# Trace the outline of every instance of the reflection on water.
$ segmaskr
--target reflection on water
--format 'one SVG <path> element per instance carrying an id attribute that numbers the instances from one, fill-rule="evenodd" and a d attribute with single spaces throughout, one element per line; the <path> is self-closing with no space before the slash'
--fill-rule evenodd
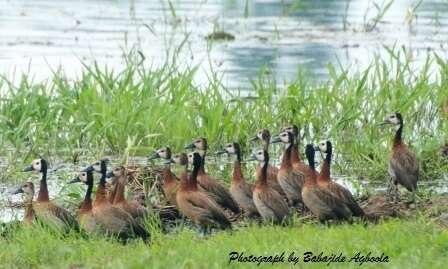
<path id="1" fill-rule="evenodd" d="M 222 74 L 224 83 L 231 87 L 246 87 L 251 78 L 256 76 L 262 65 L 271 68 L 279 83 L 294 79 L 298 66 L 302 66 L 317 78 L 325 78 L 327 74 L 326 64 L 339 61 L 345 66 L 365 67 L 375 54 L 386 55 L 383 46 L 407 46 L 417 63 L 422 61 L 431 50 L 446 58 L 445 45 L 448 28 L 448 3 L 443 0 L 426 0 L 414 11 L 413 7 L 420 1 L 396 0 L 373 31 L 366 31 L 377 13 L 372 2 L 380 4 L 385 1 L 347 0 L 300 0 L 297 8 L 292 8 L 297 1 L 253 0 L 248 2 L 246 18 L 245 1 L 222 0 L 208 1 L 201 0 L 181 1 L 172 1 L 175 11 L 171 10 L 167 1 L 154 0 L 116 1 L 84 0 L 75 2 L 42 0 L 36 1 L 12 0 L 1 3 L 0 20 L 2 27 L 0 34 L 0 73 L 7 73 L 10 77 L 14 72 L 30 70 L 39 78 L 47 78 L 51 69 L 61 64 L 70 76 L 75 76 L 81 69 L 80 61 L 94 60 L 117 68 L 124 64 L 123 51 L 137 48 L 145 54 L 147 65 L 161 65 L 165 60 L 165 51 L 171 46 L 180 45 L 187 34 L 188 40 L 177 60 L 184 65 L 202 64 L 201 71 L 197 78 L 198 82 L 206 82 L 206 73 L 212 69 Z M 230 42 L 212 44 L 209 64 L 207 54 L 207 44 L 204 37 L 215 29 L 222 29 L 235 35 L 236 39 Z"/>

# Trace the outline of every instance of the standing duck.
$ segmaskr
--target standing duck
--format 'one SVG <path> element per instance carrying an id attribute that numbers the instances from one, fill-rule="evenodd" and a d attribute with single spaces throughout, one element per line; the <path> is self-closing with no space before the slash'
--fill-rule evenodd
<path id="1" fill-rule="evenodd" d="M 56 228 L 58 230 L 68 232 L 71 228 L 78 229 L 78 224 L 75 218 L 65 209 L 57 205 L 49 200 L 49 196 L 47 184 L 47 170 L 48 166 L 45 159 L 35 159 L 30 166 L 24 169 L 24 172 L 33 171 L 40 173 L 41 177 L 40 183 L 40 187 L 37 199 L 32 205 L 36 218 L 44 223 Z"/>
<path id="2" fill-rule="evenodd" d="M 178 207 L 182 214 L 204 229 L 204 232 L 211 227 L 219 227 L 224 229 L 231 228 L 231 224 L 225 215 L 224 212 L 217 203 L 203 192 L 198 191 L 198 183 L 197 178 L 202 165 L 202 157 L 196 152 L 190 154 L 189 159 L 185 154 L 180 155 L 182 166 L 182 170 L 180 178 L 180 186 L 176 198 Z M 190 176 L 188 176 L 187 168 L 188 166 L 188 162 L 192 163 L 193 169 Z"/>
<path id="3" fill-rule="evenodd" d="M 26 182 L 21 186 L 14 192 L 11 194 L 16 194 L 23 193 L 24 195 L 24 201 L 25 209 L 24 218 L 23 222 L 26 224 L 31 224 L 35 223 L 35 217 L 36 219 L 35 213 L 33 207 L 33 200 L 35 191 L 34 184 L 31 182 Z"/>
<path id="4" fill-rule="evenodd" d="M 178 187 L 178 179 L 174 173 L 172 173 L 170 163 L 171 165 L 172 157 L 171 149 L 169 147 L 165 147 L 157 150 L 150 158 L 150 160 L 161 158 L 166 160 L 165 166 L 162 173 L 163 186 L 162 187 L 165 197 L 170 205 L 176 206 L 176 195 Z M 173 158 L 173 162 L 180 160 L 178 155 L 176 158 Z"/>
<path id="5" fill-rule="evenodd" d="M 117 236 L 122 240 L 126 240 L 133 237 L 140 237 L 146 242 L 148 242 L 150 236 L 148 232 L 132 218 L 132 216 L 120 208 L 114 207 L 112 205 L 107 198 L 106 191 L 106 179 L 107 171 L 106 160 L 100 160 L 85 169 L 84 172 L 89 172 L 98 171 L 101 175 L 92 209 L 93 215 L 97 224 L 100 225 L 103 231 Z"/>
<path id="6" fill-rule="evenodd" d="M 262 217 L 265 221 L 272 221 L 277 224 L 285 221 L 289 214 L 289 210 L 288 206 L 286 202 L 283 198 L 278 192 L 268 185 L 267 176 L 268 178 L 269 155 L 266 150 L 257 150 L 252 156 L 250 160 L 258 160 L 259 162 L 256 173 L 257 174 L 256 179 L 255 188 L 253 192 L 253 200 L 256 207 L 258 211 Z"/>
<path id="7" fill-rule="evenodd" d="M 117 166 L 110 171 L 107 175 L 108 178 L 115 178 L 117 182 L 116 183 L 116 190 L 114 199 L 112 205 L 125 211 L 130 214 L 133 218 L 137 218 L 142 217 L 147 214 L 146 209 L 140 204 L 136 201 L 128 201 L 125 197 L 125 190 L 128 179 L 126 169 L 124 166 Z"/>
<path id="8" fill-rule="evenodd" d="M 269 163 L 268 170 L 268 184 L 281 195 L 286 199 L 287 199 L 287 197 L 277 179 L 278 172 L 278 168 L 270 164 Z M 260 140 L 265 151 L 269 152 L 269 146 L 271 142 L 271 136 L 269 130 L 265 129 L 260 129 L 257 133 L 252 139 L 249 140 L 252 142 L 258 140 Z"/>
<path id="9" fill-rule="evenodd" d="M 91 196 L 94 184 L 93 171 L 88 171 L 86 172 L 80 172 L 76 178 L 69 182 L 69 184 L 81 182 L 87 185 L 87 189 L 86 192 L 85 197 L 79 209 L 78 214 L 78 220 L 81 228 L 88 233 L 92 233 L 96 230 L 97 226 L 92 210 L 92 200 Z"/>
<path id="10" fill-rule="evenodd" d="M 350 219 L 352 214 L 349 208 L 338 198 L 326 189 L 319 186 L 316 181 L 317 175 L 315 168 L 315 150 L 312 144 L 308 144 L 306 147 L 306 155 L 311 171 L 306 175 L 305 184 L 302 190 L 302 199 L 305 204 L 310 210 L 322 223 L 332 219 L 339 220 L 343 220 Z"/>
<path id="11" fill-rule="evenodd" d="M 289 132 L 285 131 L 279 134 L 272 143 L 281 142 L 285 145 L 285 150 L 282 159 L 280 168 L 277 177 L 277 179 L 286 195 L 291 206 L 298 207 L 302 202 L 301 192 L 304 184 L 305 178 L 305 173 L 300 172 L 295 169 L 292 165 L 292 161 L 291 157 L 294 150 L 296 154 L 298 152 L 294 147 L 294 134 Z"/>
<path id="12" fill-rule="evenodd" d="M 325 154 L 326 154 L 322 167 L 320 175 L 317 178 L 317 184 L 321 187 L 326 189 L 333 194 L 343 202 L 345 203 L 347 207 L 351 210 L 353 216 L 361 217 L 365 215 L 364 212 L 355 200 L 350 191 L 341 185 L 335 182 L 331 179 L 331 175 L 330 170 L 332 155 L 332 143 L 327 140 L 319 143 L 318 147 L 316 149 Z"/>
<path id="13" fill-rule="evenodd" d="M 391 186 L 394 193 L 394 201 L 398 203 L 399 197 L 398 183 L 403 186 L 409 191 L 412 192 L 414 197 L 417 187 L 417 183 L 419 176 L 419 164 L 417 159 L 415 153 L 410 150 L 402 140 L 403 120 L 401 113 L 396 112 L 391 114 L 384 119 L 383 125 L 388 124 L 395 126 L 396 132 L 393 141 L 392 152 L 389 161 L 389 167 L 388 171 L 391 177 L 392 182 Z"/>
<path id="14" fill-rule="evenodd" d="M 206 138 L 199 138 L 189 145 L 184 148 L 189 149 L 195 149 L 201 158 L 201 164 L 198 171 L 197 180 L 199 184 L 205 191 L 209 192 L 211 197 L 215 198 L 216 202 L 223 208 L 231 211 L 233 215 L 232 218 L 235 218 L 239 216 L 241 212 L 239 207 L 228 190 L 221 184 L 216 179 L 205 172 L 205 160 L 206 154 L 208 147 Z"/>
<path id="15" fill-rule="evenodd" d="M 236 158 L 234 162 L 232 179 L 231 181 L 230 192 L 239 205 L 243 210 L 246 216 L 251 217 L 258 217 L 259 215 L 258 211 L 253 201 L 253 192 L 256 185 L 246 182 L 246 181 L 243 175 L 241 167 L 242 156 L 241 149 L 239 143 L 234 142 L 226 145 L 223 151 L 218 152 L 218 154 L 225 153 L 231 155 L 235 155 Z"/>
<path id="16" fill-rule="evenodd" d="M 282 132 L 288 132 L 293 134 L 294 138 L 294 144 L 293 148 L 291 152 L 291 162 L 294 169 L 299 172 L 305 175 L 309 172 L 309 166 L 301 161 L 299 151 L 300 144 L 299 137 L 299 130 L 297 126 L 295 125 L 289 125 L 291 126 L 287 126 L 282 129 Z"/>

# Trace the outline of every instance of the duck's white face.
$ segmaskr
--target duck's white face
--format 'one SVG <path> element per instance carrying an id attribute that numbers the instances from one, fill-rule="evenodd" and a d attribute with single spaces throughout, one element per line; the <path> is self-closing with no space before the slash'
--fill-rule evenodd
<path id="1" fill-rule="evenodd" d="M 227 153 L 231 154 L 235 154 L 236 152 L 235 148 L 233 143 L 228 143 L 227 145 L 226 143 L 225 149 L 227 152 Z"/>
<path id="2" fill-rule="evenodd" d="M 33 183 L 29 182 L 28 182 L 21 186 L 23 192 L 25 201 L 31 202 L 33 200 L 34 194 L 34 187 Z"/>
<path id="3" fill-rule="evenodd" d="M 263 140 L 263 131 L 262 130 L 258 131 L 258 132 L 256 136 L 261 140 Z"/>
<path id="4" fill-rule="evenodd" d="M 164 148 L 161 148 L 156 151 L 156 152 L 159 156 L 159 157 L 163 159 L 167 159 L 169 158 L 168 154 L 168 150 L 165 146 Z"/>
<path id="5" fill-rule="evenodd" d="M 319 142 L 318 147 L 320 152 L 321 151 L 322 153 L 326 153 L 327 151 L 327 140 L 322 140 L 324 141 Z"/>
<path id="6" fill-rule="evenodd" d="M 41 159 L 37 159 L 32 162 L 32 167 L 34 171 L 41 172 L 42 168 L 42 163 Z"/>
<path id="7" fill-rule="evenodd" d="M 121 176 L 125 175 L 125 168 L 121 166 L 119 166 L 114 168 L 113 168 L 112 172 L 115 177 L 123 177 Z"/>
<path id="8" fill-rule="evenodd" d="M 400 123 L 400 121 L 396 113 L 393 113 L 389 115 L 385 118 L 384 122 L 387 123 L 394 125 L 399 125 Z"/>
<path id="9" fill-rule="evenodd" d="M 282 143 L 287 144 L 291 142 L 289 138 L 289 136 L 288 132 L 281 132 L 279 135 L 279 137 L 282 142 Z"/>
<path id="10" fill-rule="evenodd" d="M 257 160 L 261 162 L 264 162 L 265 160 L 265 158 L 263 150 L 258 150 L 254 152 L 254 154 Z"/>
<path id="11" fill-rule="evenodd" d="M 97 172 L 101 172 L 101 162 L 99 161 L 97 161 L 92 164 L 93 169 Z"/>
<path id="12" fill-rule="evenodd" d="M 189 157 L 184 154 L 177 154 L 173 155 L 173 158 L 172 158 L 175 163 L 179 165 L 185 165 L 187 164 L 189 160 L 188 161 Z"/>
<path id="13" fill-rule="evenodd" d="M 80 172 L 78 176 L 81 181 L 85 183 L 87 182 L 87 172 Z"/>
<path id="14" fill-rule="evenodd" d="M 206 143 L 204 139 L 202 138 L 198 138 L 200 139 L 195 140 L 193 143 L 196 149 L 199 150 L 206 150 Z"/>

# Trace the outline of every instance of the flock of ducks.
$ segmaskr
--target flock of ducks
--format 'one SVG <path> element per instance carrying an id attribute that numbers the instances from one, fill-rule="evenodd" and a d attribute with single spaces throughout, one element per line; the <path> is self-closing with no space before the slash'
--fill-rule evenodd
<path id="1" fill-rule="evenodd" d="M 270 132 L 266 129 L 260 130 L 251 141 L 260 141 L 263 147 L 259 150 L 255 150 L 248 160 L 258 161 L 255 183 L 250 183 L 245 179 L 241 163 L 243 159 L 241 148 L 237 142 L 227 143 L 216 155 L 227 154 L 234 157 L 232 180 L 229 189 L 206 171 L 205 165 L 208 146 L 206 138 L 199 138 L 185 148 L 193 151 L 186 153 L 173 154 L 168 147 L 158 149 L 149 159 L 164 159 L 164 166 L 162 174 L 163 184 L 162 189 L 167 202 L 178 209 L 181 214 L 200 227 L 205 234 L 212 228 L 231 229 L 233 223 L 243 217 L 278 224 L 287 223 L 292 213 L 303 214 L 310 213 L 321 222 L 350 220 L 354 217 L 367 217 L 349 190 L 334 181 L 331 177 L 331 164 L 333 153 L 333 146 L 330 140 L 323 141 L 316 145 L 307 144 L 305 148 L 306 163 L 301 160 L 299 152 L 299 132 L 297 126 L 293 125 L 282 129 L 279 134 L 271 139 Z M 84 199 L 79 208 L 76 218 L 66 210 L 49 200 L 47 184 L 47 162 L 43 159 L 36 159 L 24 171 L 37 171 L 41 176 L 39 194 L 34 201 L 34 186 L 32 182 L 27 182 L 18 188 L 16 193 L 23 193 L 25 204 L 24 224 L 43 223 L 65 232 L 81 229 L 88 233 L 97 233 L 113 235 L 123 240 L 136 237 L 149 241 L 150 235 L 142 224 L 142 219 L 150 212 L 139 203 L 125 197 L 128 178 L 125 166 L 117 166 L 108 172 L 106 160 L 96 161 L 79 173 L 70 183 L 84 183 L 87 187 Z M 390 124 L 396 129 L 389 164 L 389 172 L 391 179 L 392 198 L 395 202 L 399 201 L 398 185 L 402 185 L 412 193 L 416 192 L 419 173 L 419 166 L 416 156 L 402 141 L 403 119 L 401 113 L 391 113 L 382 124 Z M 283 143 L 284 150 L 279 169 L 270 164 L 269 145 L 274 143 Z M 315 169 L 315 151 L 319 151 L 325 155 L 320 173 Z M 95 173 L 100 176 L 94 199 L 92 197 Z M 180 166 L 179 178 L 171 170 L 171 163 Z M 110 178 L 114 181 L 111 188 L 108 183 Z"/>

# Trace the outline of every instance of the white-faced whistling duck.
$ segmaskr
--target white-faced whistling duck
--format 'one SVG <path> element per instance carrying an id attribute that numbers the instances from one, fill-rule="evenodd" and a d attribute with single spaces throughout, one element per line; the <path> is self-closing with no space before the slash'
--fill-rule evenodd
<path id="1" fill-rule="evenodd" d="M 287 199 L 287 197 L 279 183 L 277 179 L 277 175 L 279 169 L 273 165 L 269 164 L 268 169 L 268 176 L 267 180 L 269 185 L 281 195 L 286 199 Z M 265 129 L 260 129 L 254 137 L 250 139 L 250 142 L 260 140 L 265 151 L 269 152 L 269 147 L 271 138 L 269 130 Z"/>
<path id="2" fill-rule="evenodd" d="M 403 121 L 402 114 L 398 113 L 393 113 L 386 117 L 383 124 L 389 124 L 394 126 L 396 131 L 393 141 L 392 152 L 389 161 L 389 168 L 388 170 L 392 180 L 391 184 L 394 194 L 394 201 L 398 203 L 399 197 L 398 183 L 404 186 L 407 190 L 412 192 L 414 197 L 417 187 L 417 183 L 419 176 L 419 164 L 414 152 L 410 151 L 406 145 L 402 142 Z"/>
<path id="3" fill-rule="evenodd" d="M 223 185 L 219 183 L 217 179 L 211 176 L 205 172 L 205 162 L 206 154 L 208 147 L 206 138 L 199 138 L 189 145 L 184 148 L 189 149 L 195 149 L 201 157 L 201 164 L 198 173 L 197 180 L 199 184 L 205 191 L 209 192 L 211 197 L 215 198 L 216 202 L 223 208 L 231 211 L 233 215 L 232 219 L 236 218 L 240 215 L 241 211 L 238 205 L 228 190 Z"/>
<path id="4" fill-rule="evenodd" d="M 252 156 L 250 160 L 258 160 L 260 165 L 257 166 L 255 188 L 253 193 L 253 197 L 254 203 L 258 211 L 262 217 L 266 221 L 271 221 L 275 223 L 281 223 L 285 221 L 289 214 L 289 210 L 288 205 L 281 195 L 278 192 L 268 185 L 267 176 L 268 178 L 269 153 L 265 150 L 257 150 Z"/>
<path id="5" fill-rule="evenodd" d="M 165 147 L 157 150 L 149 159 L 152 160 L 156 159 L 161 158 L 165 160 L 165 166 L 162 173 L 163 186 L 162 187 L 165 197 L 170 205 L 176 206 L 176 195 L 179 183 L 178 184 L 178 179 L 172 171 L 170 165 L 172 161 L 180 160 L 178 155 L 176 156 L 176 160 L 172 160 L 172 155 L 170 147 Z"/>
<path id="6" fill-rule="evenodd" d="M 17 189 L 13 194 L 23 193 L 24 197 L 23 198 L 25 209 L 24 220 L 22 221 L 26 224 L 33 224 L 35 221 L 35 215 L 33 207 L 33 200 L 35 191 L 33 182 L 26 182 Z"/>
<path id="7" fill-rule="evenodd" d="M 283 128 L 282 131 L 283 132 L 285 131 L 293 134 L 294 136 L 294 147 L 292 151 L 291 152 L 291 162 L 294 169 L 299 172 L 305 175 L 309 172 L 309 166 L 303 162 L 301 161 L 299 151 L 300 143 L 299 138 L 300 140 L 299 134 L 299 130 L 297 126 L 295 125 L 291 125 Z"/>
<path id="8" fill-rule="evenodd" d="M 147 210 L 141 205 L 136 201 L 133 200 L 129 201 L 125 198 L 125 190 L 128 179 L 126 169 L 124 166 L 118 166 L 111 169 L 113 170 L 106 174 L 108 178 L 114 178 L 117 180 L 116 185 L 116 191 L 114 199 L 112 205 L 125 211 L 131 215 L 132 217 L 137 218 L 142 217 L 147 214 Z"/>
<path id="9" fill-rule="evenodd" d="M 78 213 L 78 218 L 79 224 L 83 230 L 89 233 L 93 233 L 96 229 L 97 225 L 92 211 L 92 200 L 91 196 L 94 184 L 93 171 L 89 171 L 85 172 L 80 172 L 77 177 L 69 182 L 67 183 L 69 184 L 81 182 L 87 185 L 87 188 L 84 200 L 81 204 Z"/>
<path id="10" fill-rule="evenodd" d="M 293 168 L 291 159 L 292 151 L 296 151 L 294 148 L 294 137 L 293 133 L 285 131 L 279 134 L 278 136 L 273 139 L 272 143 L 282 142 L 285 146 L 285 150 L 282 159 L 280 168 L 277 177 L 277 179 L 286 195 L 291 206 L 296 207 L 302 204 L 301 192 L 304 184 L 305 178 L 305 173 L 299 172 Z"/>
<path id="11" fill-rule="evenodd" d="M 260 216 L 253 201 L 253 192 L 256 185 L 246 182 L 246 181 L 242 172 L 241 164 L 242 158 L 242 154 L 241 149 L 239 143 L 234 142 L 226 144 L 222 151 L 217 152 L 217 154 L 221 154 L 226 153 L 230 155 L 234 155 L 235 159 L 233 168 L 233 172 L 230 189 L 229 188 L 230 192 L 239 205 L 243 210 L 246 216 L 251 217 L 258 217 Z"/>
<path id="12" fill-rule="evenodd" d="M 315 148 L 309 143 L 306 147 L 306 155 L 311 171 L 311 172 L 307 174 L 304 187 L 302 189 L 302 199 L 305 204 L 310 210 L 322 223 L 332 219 L 341 220 L 350 219 L 352 214 L 350 210 L 340 199 L 324 188 L 318 186 L 316 181 L 317 175 L 315 168 Z"/>
<path id="13" fill-rule="evenodd" d="M 142 238 L 145 242 L 149 242 L 149 238 L 150 236 L 148 232 L 132 218 L 132 216 L 120 208 L 114 207 L 112 205 L 107 198 L 106 193 L 106 182 L 107 166 L 105 160 L 101 160 L 83 170 L 84 172 L 95 171 L 99 171 L 101 176 L 96 193 L 96 196 L 94 201 L 92 210 L 96 223 L 101 226 L 102 230 L 107 233 L 117 235 L 119 239 L 126 240 L 135 236 Z"/>
<path id="14" fill-rule="evenodd" d="M 344 202 L 351 211 L 353 216 L 365 216 L 364 212 L 355 200 L 353 196 L 350 191 L 341 185 L 335 182 L 331 178 L 331 174 L 330 170 L 332 155 L 332 143 L 327 140 L 319 143 L 318 147 L 316 149 L 325 154 L 326 154 L 323 163 L 320 174 L 317 178 L 317 184 L 321 187 L 326 189 L 331 192 L 343 202 Z"/>
<path id="15" fill-rule="evenodd" d="M 179 156 L 181 158 L 180 163 L 183 163 L 180 178 L 180 186 L 176 198 L 178 207 L 182 214 L 204 229 L 204 232 L 211 227 L 219 227 L 224 229 L 231 228 L 231 224 L 221 207 L 216 202 L 203 192 L 198 191 L 197 178 L 202 165 L 202 157 L 196 152 L 188 154 L 191 156 L 186 160 L 187 157 L 184 153 Z M 188 168 L 188 162 L 192 163 L 193 169 L 190 176 L 188 176 L 187 166 Z"/>
<path id="16" fill-rule="evenodd" d="M 68 211 L 49 200 L 49 197 L 47 185 L 47 170 L 48 166 L 46 160 L 42 159 L 35 159 L 30 166 L 24 169 L 24 172 L 33 171 L 40 173 L 41 177 L 40 183 L 40 187 L 37 199 L 33 204 L 33 208 L 37 219 L 42 222 L 51 226 L 59 230 L 67 232 L 73 228 L 78 230 L 78 224 L 76 220 Z"/>

